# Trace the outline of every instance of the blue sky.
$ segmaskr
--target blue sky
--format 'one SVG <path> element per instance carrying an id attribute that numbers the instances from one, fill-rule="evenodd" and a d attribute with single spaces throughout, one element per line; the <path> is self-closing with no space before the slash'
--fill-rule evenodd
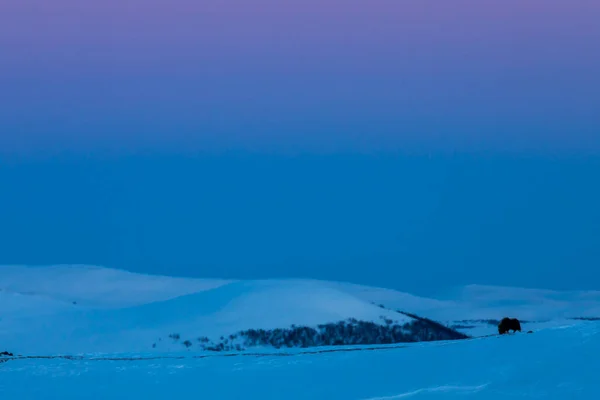
<path id="1" fill-rule="evenodd" d="M 598 288 L 600 257 L 600 185 L 600 158 L 572 157 L 485 155 L 410 156 L 397 154 L 371 155 L 286 156 L 233 154 L 194 156 L 158 155 L 118 157 L 93 157 L 67 156 L 34 161 L 4 160 L 0 164 L 0 222 L 1 263 L 10 264 L 89 263 L 153 273 L 207 277 L 246 278 L 304 277 L 350 281 L 428 293 L 459 284 L 480 283 L 566 289 Z"/>

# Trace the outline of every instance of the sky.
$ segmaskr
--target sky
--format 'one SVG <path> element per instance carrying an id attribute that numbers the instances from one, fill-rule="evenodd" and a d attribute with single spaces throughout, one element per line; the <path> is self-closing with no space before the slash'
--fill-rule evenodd
<path id="1" fill-rule="evenodd" d="M 596 288 L 600 272 L 593 273 L 600 262 L 600 189 L 593 183 L 600 180 L 600 7 L 594 0 L 466 1 L 242 0 L 111 0 L 92 2 L 69 0 L 7 0 L 0 5 L 0 264 L 92 263 L 151 273 L 229 277 L 308 277 L 354 281 L 417 291 L 464 283 L 489 283 L 564 288 Z"/>

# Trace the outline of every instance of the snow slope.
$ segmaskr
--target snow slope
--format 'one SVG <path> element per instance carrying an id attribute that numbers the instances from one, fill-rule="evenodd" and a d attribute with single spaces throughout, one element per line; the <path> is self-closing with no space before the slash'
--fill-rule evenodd
<path id="1" fill-rule="evenodd" d="M 469 285 L 452 290 L 452 295 L 444 299 L 429 299 L 387 289 L 375 288 L 342 283 L 337 283 L 337 287 L 359 298 L 382 305 L 386 308 L 405 310 L 443 323 L 471 336 L 481 336 L 497 333 L 497 327 L 493 320 L 499 320 L 507 316 L 517 318 L 525 322 L 523 327 L 535 330 L 550 327 L 572 324 L 575 318 L 600 318 L 600 291 L 558 291 L 522 288 L 476 285 Z"/>
<path id="2" fill-rule="evenodd" d="M 44 267 L 0 266 L 0 290 L 10 293 L 17 293 L 42 297 L 46 297 L 53 300 L 68 303 L 76 302 L 80 305 L 98 308 L 118 308 L 135 306 L 152 302 L 166 300 L 181 296 L 215 288 L 231 282 L 226 280 L 179 278 L 138 274 L 120 270 L 92 266 L 76 265 L 59 265 Z"/>
<path id="3" fill-rule="evenodd" d="M 325 399 L 332 400 L 435 399 L 482 399 L 489 400 L 524 399 L 600 399 L 600 381 L 597 376 L 600 369 L 600 322 L 585 322 L 559 328 L 549 328 L 533 333 L 459 341 L 415 344 L 396 349 L 306 354 L 223 357 L 219 355 L 205 358 L 164 358 L 141 360 L 95 360 L 33 359 L 13 360 L 0 364 L 0 398 L 27 400 L 57 398 L 64 400 L 97 399 L 123 399 L 142 398 L 146 400 L 171 398 L 178 399 Z"/>
<path id="4" fill-rule="evenodd" d="M 37 268 L 12 266 L 0 268 L 0 344 L 8 350 L 25 354 L 154 352 L 199 351 L 195 346 L 187 350 L 181 345 L 186 339 L 196 344 L 199 337 L 220 338 L 248 329 L 288 328 L 292 325 L 314 327 L 320 324 L 334 323 L 352 318 L 384 325 L 384 318 L 401 324 L 412 319 L 395 311 L 406 311 L 442 322 L 472 336 L 481 336 L 496 332 L 496 325 L 482 320 L 497 319 L 510 315 L 525 320 L 522 328 L 537 330 L 550 327 L 574 324 L 573 317 L 600 317 L 600 292 L 568 292 L 477 286 L 467 286 L 456 293 L 454 298 L 444 300 L 425 298 L 386 289 L 368 287 L 346 283 L 308 280 L 226 281 L 151 276 L 104 268 L 83 266 L 61 266 Z M 180 340 L 168 339 L 175 333 Z"/>
<path id="5" fill-rule="evenodd" d="M 388 308 L 397 309 L 409 309 L 416 313 L 435 319 L 448 320 L 500 318 L 509 315 L 526 320 L 541 320 L 564 319 L 576 317 L 600 317 L 600 291 L 558 291 L 496 286 L 470 285 L 456 289 L 449 299 L 433 299 L 420 297 L 392 290 L 340 283 L 338 287 L 360 298 L 381 304 Z"/>
<path id="6" fill-rule="evenodd" d="M 545 320 L 561 318 L 582 317 L 600 317 L 600 291 L 557 291 L 521 288 L 477 285 L 469 285 L 461 289 L 454 298 L 464 304 L 476 305 L 486 305 L 477 309 L 472 309 L 471 318 L 484 318 L 492 311 L 499 314 L 510 312 L 522 319 L 529 320 Z"/>
<path id="7" fill-rule="evenodd" d="M 110 279 L 111 291 L 110 308 L 98 298 L 98 293 L 106 293 L 97 280 L 68 281 L 60 268 L 61 278 L 52 277 L 57 286 L 44 286 L 27 281 L 30 296 L 11 292 L 11 296 L 20 296 L 30 302 L 35 298 L 39 307 L 31 315 L 26 307 L 11 306 L 8 311 L 0 304 L 0 344 L 14 352 L 36 354 L 148 351 L 170 352 L 183 349 L 181 342 L 188 340 L 195 342 L 200 336 L 215 339 L 237 333 L 242 330 L 253 328 L 269 329 L 288 328 L 292 325 L 315 327 L 320 324 L 334 323 L 352 318 L 383 324 L 385 318 L 401 324 L 413 319 L 390 310 L 386 310 L 318 281 L 244 281 L 225 283 L 208 290 L 202 281 L 184 282 L 179 291 L 182 295 L 163 301 L 150 299 L 151 291 L 144 286 L 148 283 L 163 289 L 166 285 L 157 285 L 150 277 L 141 276 L 135 283 L 130 275 L 125 275 L 127 284 L 132 286 L 131 292 L 126 284 Z M 77 272 L 69 271 L 68 278 L 80 278 L 88 273 L 112 277 L 118 272 L 96 269 L 82 269 Z M 67 307 L 54 307 L 56 303 L 67 298 L 60 290 L 67 288 L 67 292 L 76 285 L 81 292 L 68 292 L 69 299 L 76 295 L 81 303 Z M 0 278 L 0 287 L 18 291 L 17 282 L 24 282 L 12 267 L 8 286 Z M 45 306 L 39 302 L 40 293 L 47 296 L 54 312 L 41 313 Z M 177 295 L 174 284 L 166 291 L 159 291 L 156 298 L 161 299 L 168 295 Z M 44 279 L 48 277 L 49 271 L 40 269 L 35 271 L 25 270 L 27 278 L 35 280 L 35 272 L 42 271 Z M 94 290 L 88 293 L 81 288 L 86 282 L 93 282 Z M 194 283 L 200 291 L 186 295 Z M 139 305 L 116 308 L 118 304 L 133 304 Z M 170 340 L 169 335 L 178 335 L 179 340 Z M 121 293 L 116 288 L 123 288 Z"/>

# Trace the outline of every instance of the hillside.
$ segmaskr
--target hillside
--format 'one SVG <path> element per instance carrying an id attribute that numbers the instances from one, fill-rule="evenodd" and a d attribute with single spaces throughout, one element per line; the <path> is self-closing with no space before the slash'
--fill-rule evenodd
<path id="1" fill-rule="evenodd" d="M 0 267 L 0 293 L 12 301 L 0 304 L 0 342 L 13 352 L 30 354 L 150 352 L 199 351 L 237 351 L 257 347 L 307 347 L 352 344 L 375 344 L 463 338 L 461 334 L 422 321 L 393 310 L 386 310 L 327 282 L 299 280 L 247 281 L 215 281 L 149 276 L 93 267 L 60 267 L 44 268 Z"/>
<path id="2" fill-rule="evenodd" d="M 98 267 L 66 266 L 33 268 L 0 266 L 0 344 L 13 352 L 27 354 L 75 354 L 84 353 L 241 351 L 253 348 L 278 348 L 403 343 L 416 341 L 449 340 L 495 333 L 497 320 L 509 314 L 524 320 L 524 329 L 539 329 L 578 322 L 571 318 L 596 316 L 600 299 L 596 293 L 559 293 L 548 291 L 470 286 L 462 289 L 454 299 L 430 299 L 390 290 L 337 282 L 299 280 L 225 281 L 151 276 Z"/>
<path id="3" fill-rule="evenodd" d="M 231 282 L 226 280 L 182 278 L 137 274 L 126 271 L 93 266 L 77 265 L 59 265 L 43 267 L 0 266 L 0 290 L 5 292 L 42 297 L 67 303 L 75 302 L 82 306 L 97 308 L 118 308 L 129 307 L 153 302 L 166 300 L 181 296 L 215 288 Z"/>
<path id="4" fill-rule="evenodd" d="M 497 325 L 500 319 L 510 315 L 523 321 L 526 328 L 535 330 L 565 325 L 581 319 L 593 320 L 600 317 L 600 291 L 558 291 L 511 287 L 472 285 L 455 288 L 443 297 L 435 299 L 421 297 L 388 289 L 375 288 L 343 283 L 334 284 L 357 297 L 393 310 L 408 310 L 435 320 L 471 336 L 483 336 L 497 333 Z"/>

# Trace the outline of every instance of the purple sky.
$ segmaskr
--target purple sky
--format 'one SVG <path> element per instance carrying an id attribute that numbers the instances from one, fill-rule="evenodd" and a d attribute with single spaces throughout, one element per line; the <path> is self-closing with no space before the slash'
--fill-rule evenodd
<path id="1" fill-rule="evenodd" d="M 600 3 L 596 0 L 505 0 L 501 1 L 365 0 L 257 0 L 102 0 L 5 0 L 0 3 L 0 152 L 23 152 L 66 149 L 155 150 L 249 149 L 272 150 L 346 151 L 392 149 L 467 149 L 600 151 Z"/>

